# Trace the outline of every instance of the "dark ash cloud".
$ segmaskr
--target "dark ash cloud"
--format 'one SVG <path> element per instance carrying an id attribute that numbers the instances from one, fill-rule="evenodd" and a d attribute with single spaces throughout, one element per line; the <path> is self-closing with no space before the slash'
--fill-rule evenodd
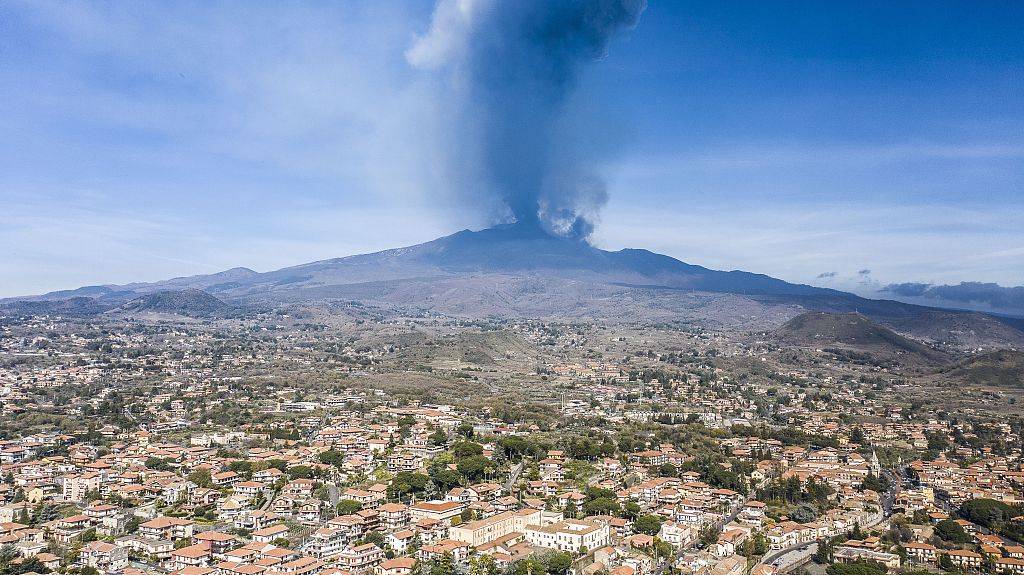
<path id="1" fill-rule="evenodd" d="M 907 283 L 890 284 L 884 287 L 881 291 L 907 297 L 919 297 L 925 294 L 932 284 L 912 282 L 905 282 Z"/>
<path id="2" fill-rule="evenodd" d="M 504 219 L 541 227 L 561 235 L 586 238 L 593 229 L 593 220 L 607 200 L 606 188 L 580 144 L 571 121 L 566 121 L 565 107 L 585 66 L 604 56 L 613 37 L 636 26 L 647 0 L 438 0 L 430 29 L 406 54 L 411 65 L 441 72 L 437 86 L 447 134 L 440 146 L 441 159 L 464 200 L 475 205 L 500 203 Z M 601 117 L 586 120 L 601 122 Z"/>
<path id="3" fill-rule="evenodd" d="M 1024 312 L 1024 286 L 1004 287 L 995 283 L 963 282 L 957 285 L 934 285 L 923 283 L 910 282 L 886 285 L 881 291 L 899 296 L 934 301 L 938 306 L 942 304 L 1009 312 L 1020 314 Z"/>

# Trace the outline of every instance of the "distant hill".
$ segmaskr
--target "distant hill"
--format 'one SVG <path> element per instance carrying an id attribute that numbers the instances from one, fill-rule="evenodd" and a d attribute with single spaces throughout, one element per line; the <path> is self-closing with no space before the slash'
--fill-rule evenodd
<path id="1" fill-rule="evenodd" d="M 113 305 L 91 297 L 79 296 L 65 299 L 35 301 L 31 300 L 11 301 L 0 303 L 0 315 L 50 315 L 73 316 L 87 316 L 99 314 L 108 311 Z"/>
<path id="2" fill-rule="evenodd" d="M 222 316 L 231 311 L 233 307 L 207 292 L 197 289 L 185 289 L 181 290 L 164 290 L 137 298 L 121 306 L 117 311 L 133 313 L 141 312 L 162 313 L 200 317 Z"/>
<path id="3" fill-rule="evenodd" d="M 695 322 L 718 328 L 773 329 L 806 311 L 859 312 L 881 324 L 925 339 L 965 347 L 984 345 L 1024 346 L 1024 332 L 1003 318 L 972 312 L 948 311 L 892 301 L 866 299 L 846 292 L 792 283 L 754 272 L 713 270 L 642 249 L 602 250 L 582 241 L 553 236 L 536 227 L 511 224 L 475 231 L 467 230 L 413 246 L 314 262 L 262 273 L 237 267 L 220 273 L 147 283 L 95 286 L 19 299 L 41 301 L 87 296 L 104 305 L 121 306 L 133 300 L 164 291 L 198 289 L 229 303 L 270 308 L 286 304 L 315 304 L 352 300 L 381 307 L 431 311 L 466 318 L 502 317 L 615 322 Z"/>
<path id="4" fill-rule="evenodd" d="M 957 364 L 944 373 L 947 377 L 975 385 L 981 385 L 1024 389 L 1024 351 L 999 350 L 965 360 Z"/>
<path id="5" fill-rule="evenodd" d="M 779 341 L 790 345 L 849 349 L 889 358 L 902 357 L 916 358 L 930 362 L 944 362 L 949 360 L 948 356 L 921 343 L 908 338 L 873 322 L 867 317 L 858 313 L 845 313 L 807 312 L 791 319 L 776 331 L 775 335 Z"/>

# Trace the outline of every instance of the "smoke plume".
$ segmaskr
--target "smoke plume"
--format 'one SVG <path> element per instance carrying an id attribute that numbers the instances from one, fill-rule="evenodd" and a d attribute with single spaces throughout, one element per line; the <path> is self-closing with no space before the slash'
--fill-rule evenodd
<path id="1" fill-rule="evenodd" d="M 419 69 L 436 71 L 445 124 L 445 140 L 440 146 L 448 178 L 469 201 L 500 205 L 499 218 L 542 227 L 550 232 L 583 239 L 590 235 L 597 212 L 607 201 L 607 188 L 573 138 L 572 121 L 566 121 L 566 105 L 586 64 L 604 57 L 612 37 L 636 26 L 647 0 L 438 0 L 429 32 L 408 49 L 407 60 Z"/>

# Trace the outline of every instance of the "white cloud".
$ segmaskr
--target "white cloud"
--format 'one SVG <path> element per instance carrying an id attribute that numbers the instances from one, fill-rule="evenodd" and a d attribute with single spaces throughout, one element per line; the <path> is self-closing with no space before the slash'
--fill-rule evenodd
<path id="1" fill-rule="evenodd" d="M 783 203 L 749 203 L 651 207 L 631 205 L 624 195 L 613 196 L 596 241 L 605 248 L 642 247 L 671 255 L 686 262 L 718 269 L 738 269 L 768 274 L 785 280 L 868 293 L 874 288 L 864 285 L 860 269 L 871 269 L 871 281 L 880 284 L 910 281 L 953 284 L 964 280 L 997 282 L 1007 286 L 1024 284 L 1024 233 L 1018 222 L 1024 221 L 1023 209 L 983 210 L 937 205 L 869 206 L 821 202 Z M 823 270 L 837 270 L 835 278 L 819 278 Z"/>

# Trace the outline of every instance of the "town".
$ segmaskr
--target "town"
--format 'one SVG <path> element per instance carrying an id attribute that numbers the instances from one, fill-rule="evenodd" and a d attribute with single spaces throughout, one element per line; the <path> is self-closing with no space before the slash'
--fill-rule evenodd
<path id="1" fill-rule="evenodd" d="M 877 575 L 890 572 L 1024 573 L 1022 420 L 1015 406 L 1020 390 L 944 386 L 911 362 L 815 348 L 780 345 L 766 333 L 725 331 L 685 325 L 615 325 L 506 320 L 467 321 L 435 314 L 412 315 L 355 305 L 328 316 L 294 308 L 211 322 L 164 316 L 146 319 L 26 315 L 5 317 L 0 325 L 0 438 L 0 561 L 3 573 L 239 575 L 595 575 L 771 575 L 780 574 Z"/>

